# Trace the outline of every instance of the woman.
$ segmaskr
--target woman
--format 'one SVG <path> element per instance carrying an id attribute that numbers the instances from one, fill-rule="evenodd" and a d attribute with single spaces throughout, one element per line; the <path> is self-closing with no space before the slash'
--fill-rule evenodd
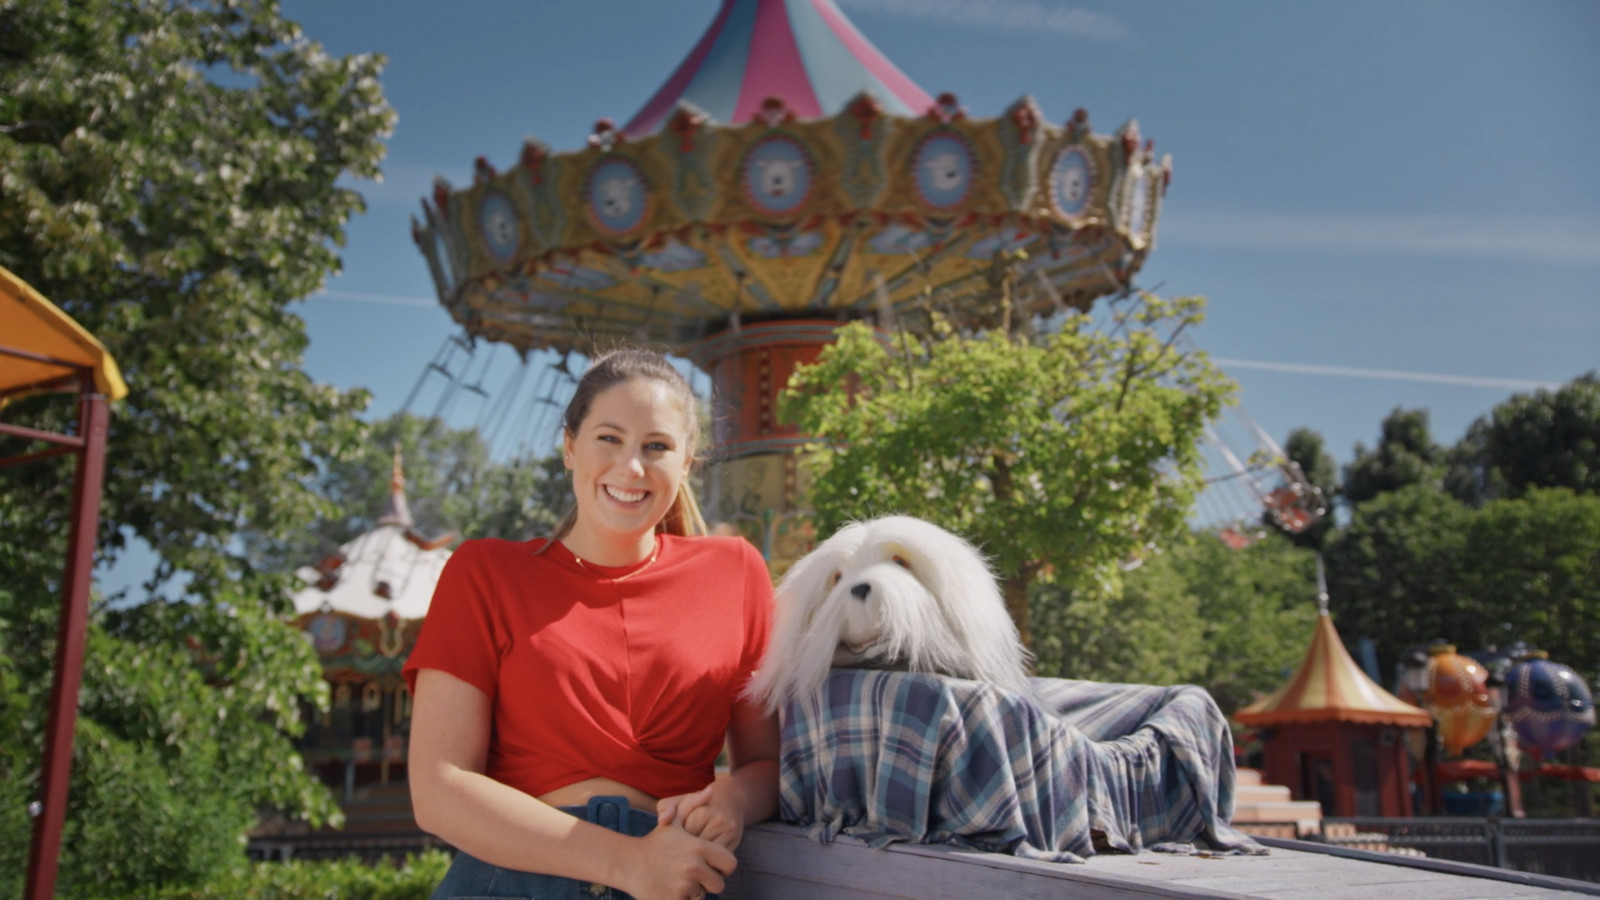
<path id="1" fill-rule="evenodd" d="M 610 888 L 643 900 L 694 900 L 722 890 L 745 826 L 776 811 L 778 733 L 775 720 L 738 696 L 765 648 L 772 604 L 770 579 L 760 555 L 742 538 L 690 537 L 705 530 L 687 479 L 696 449 L 695 401 L 686 382 L 660 355 L 625 349 L 596 360 L 582 378 L 563 419 L 563 449 L 577 504 L 551 537 L 523 543 L 481 539 L 462 544 L 444 570 L 418 643 L 404 669 L 414 694 L 410 779 L 416 820 L 460 851 L 434 898 L 607 896 Z M 731 773 L 713 780 L 713 765 L 727 737 Z"/>

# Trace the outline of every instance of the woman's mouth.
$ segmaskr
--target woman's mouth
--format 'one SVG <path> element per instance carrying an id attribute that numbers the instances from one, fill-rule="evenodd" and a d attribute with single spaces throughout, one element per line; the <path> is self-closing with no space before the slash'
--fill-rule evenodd
<path id="1" fill-rule="evenodd" d="M 618 502 L 628 504 L 636 504 L 643 501 L 647 497 L 649 492 L 644 490 L 629 490 L 605 484 L 604 489 L 608 497 Z"/>

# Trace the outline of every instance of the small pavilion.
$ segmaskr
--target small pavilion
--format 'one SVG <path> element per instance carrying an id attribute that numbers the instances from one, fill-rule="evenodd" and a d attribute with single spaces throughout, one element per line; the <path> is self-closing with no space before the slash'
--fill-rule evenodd
<path id="1" fill-rule="evenodd" d="M 1404 702 L 1374 683 L 1358 666 L 1343 645 L 1324 604 L 1301 668 L 1288 682 L 1269 695 L 1235 713 L 1234 719 L 1242 724 L 1263 729 L 1265 765 L 1264 776 L 1269 783 L 1288 785 L 1294 798 L 1320 801 L 1325 816 L 1410 816 L 1409 765 L 1403 729 L 1429 727 L 1433 719 L 1426 711 Z"/>
<path id="2" fill-rule="evenodd" d="M 326 713 L 309 712 L 301 750 L 308 766 L 330 784 L 343 780 L 347 795 L 356 784 L 386 783 L 403 771 L 412 700 L 400 670 L 416 639 L 456 534 L 430 538 L 417 531 L 406 496 L 401 456 L 396 451 L 386 506 L 374 526 L 313 565 L 297 571 L 307 586 L 293 597 L 298 624 L 315 646 L 332 693 L 332 708 Z"/>

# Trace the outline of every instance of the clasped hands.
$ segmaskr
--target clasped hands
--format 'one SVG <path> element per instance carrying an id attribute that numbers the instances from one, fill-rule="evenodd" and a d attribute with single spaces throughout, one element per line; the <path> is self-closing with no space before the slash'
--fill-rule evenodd
<path id="1" fill-rule="evenodd" d="M 719 893 L 737 864 L 733 851 L 741 841 L 744 824 L 744 806 L 737 786 L 726 779 L 719 779 L 700 791 L 664 798 L 657 803 L 658 827 L 645 839 L 647 850 L 632 862 L 643 866 L 644 885 L 634 886 L 628 892 L 641 900 L 700 900 L 708 893 Z"/>
<path id="2" fill-rule="evenodd" d="M 716 780 L 697 792 L 664 798 L 657 802 L 658 821 L 660 825 L 677 825 L 692 835 L 720 845 L 730 851 L 735 851 L 741 842 L 744 825 L 744 807 L 736 787 L 731 779 L 724 778 Z"/>

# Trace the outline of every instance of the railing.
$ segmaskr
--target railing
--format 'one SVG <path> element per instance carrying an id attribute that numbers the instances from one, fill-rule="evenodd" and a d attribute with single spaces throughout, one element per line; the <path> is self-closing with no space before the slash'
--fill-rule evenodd
<path id="1" fill-rule="evenodd" d="M 1389 846 L 1415 849 L 1433 858 L 1501 867 L 1514 870 L 1600 883 L 1600 819 L 1516 819 L 1495 817 L 1355 818 L 1323 819 L 1323 835 L 1331 825 L 1349 825 L 1362 834 L 1381 834 Z"/>

